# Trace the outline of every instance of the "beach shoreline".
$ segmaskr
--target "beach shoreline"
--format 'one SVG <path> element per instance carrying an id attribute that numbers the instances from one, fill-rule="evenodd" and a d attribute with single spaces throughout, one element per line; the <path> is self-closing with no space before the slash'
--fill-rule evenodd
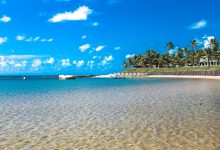
<path id="1" fill-rule="evenodd" d="M 146 77 L 149 78 L 175 78 L 190 79 L 209 79 L 216 80 L 220 80 L 220 76 L 196 76 L 182 75 L 150 75 Z"/>
<path id="2" fill-rule="evenodd" d="M 118 73 L 117 75 L 116 73 L 116 78 L 135 78 L 139 79 L 148 78 L 175 78 L 190 79 L 205 79 L 220 80 L 220 76 L 213 76 L 197 75 L 152 75 L 145 73 Z"/>

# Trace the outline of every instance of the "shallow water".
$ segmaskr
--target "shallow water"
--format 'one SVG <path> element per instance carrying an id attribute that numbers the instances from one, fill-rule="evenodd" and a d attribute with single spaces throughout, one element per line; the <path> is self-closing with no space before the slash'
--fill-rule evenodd
<path id="1" fill-rule="evenodd" d="M 0 80 L 0 149 L 26 149 L 106 149 L 183 149 L 220 150 L 220 81 L 213 80 L 157 79 L 136 80 L 90 79 L 81 79 L 70 81 L 48 80 Z"/>

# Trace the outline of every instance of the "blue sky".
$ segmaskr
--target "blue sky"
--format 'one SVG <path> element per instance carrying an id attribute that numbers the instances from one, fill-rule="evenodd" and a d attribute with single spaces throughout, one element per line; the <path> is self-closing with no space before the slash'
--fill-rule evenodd
<path id="1" fill-rule="evenodd" d="M 161 53 L 166 52 L 165 43 L 172 40 L 176 46 L 184 47 L 189 46 L 191 40 L 194 39 L 200 40 L 201 48 L 211 36 L 219 40 L 220 30 L 220 14 L 219 12 L 220 0 L 187 0 L 182 1 L 172 0 L 30 0 L 0 0 L 0 75 L 13 75 L 34 74 L 39 75 L 44 74 L 48 75 L 59 74 L 103 74 L 117 72 L 122 70 L 122 62 L 131 55 L 139 53 L 143 53 L 148 49 L 154 48 Z"/>

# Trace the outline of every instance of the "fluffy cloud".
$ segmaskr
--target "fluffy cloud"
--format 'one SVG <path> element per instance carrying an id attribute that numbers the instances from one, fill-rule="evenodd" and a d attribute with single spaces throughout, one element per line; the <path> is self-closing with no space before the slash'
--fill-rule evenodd
<path id="1" fill-rule="evenodd" d="M 7 56 L 3 56 L 7 59 L 11 59 L 18 60 L 22 60 L 27 59 L 25 60 L 29 59 L 32 59 L 46 57 L 42 55 L 9 55 Z"/>
<path id="2" fill-rule="evenodd" d="M 120 48 L 122 47 L 116 47 L 113 49 L 118 50 L 122 49 Z"/>
<path id="3" fill-rule="evenodd" d="M 82 67 L 84 64 L 84 60 L 82 60 L 78 61 L 79 62 L 75 65 L 79 68 Z"/>
<path id="4" fill-rule="evenodd" d="M 124 57 L 127 59 L 134 57 L 135 54 L 128 54 Z"/>
<path id="5" fill-rule="evenodd" d="M 64 67 L 66 67 L 71 66 L 70 61 L 69 59 L 62 59 L 61 61 L 61 65 Z"/>
<path id="6" fill-rule="evenodd" d="M 101 64 L 103 65 L 103 66 L 107 64 L 114 59 L 112 56 L 112 55 L 108 56 L 105 56 L 105 57 Z"/>
<path id="7" fill-rule="evenodd" d="M 11 18 L 7 16 L 4 15 L 4 17 L 3 15 L 1 19 L 0 17 L 0 22 L 2 22 L 6 23 L 11 21 Z"/>
<path id="8" fill-rule="evenodd" d="M 87 37 L 88 36 L 84 35 L 83 34 L 82 39 L 86 39 Z"/>
<path id="9" fill-rule="evenodd" d="M 101 45 L 99 46 L 94 50 L 99 51 L 100 51 L 104 48 L 106 47 L 102 45 Z"/>
<path id="10" fill-rule="evenodd" d="M 84 52 L 90 48 L 90 44 L 85 44 L 81 46 L 80 45 L 79 50 L 82 52 Z"/>
<path id="11" fill-rule="evenodd" d="M 53 41 L 52 37 L 51 39 L 41 39 L 41 42 L 52 42 Z"/>
<path id="12" fill-rule="evenodd" d="M 52 38 L 48 39 L 45 38 L 41 39 L 40 40 L 40 36 L 34 37 L 29 37 L 27 38 L 23 35 L 18 35 L 14 38 L 16 38 L 16 40 L 20 41 L 31 42 L 35 42 L 39 41 L 44 42 L 51 42 L 54 40 Z"/>
<path id="13" fill-rule="evenodd" d="M 32 40 L 36 42 L 37 41 L 41 38 L 39 37 L 40 36 L 36 37 Z"/>
<path id="14" fill-rule="evenodd" d="M 32 42 L 33 40 L 33 38 L 31 37 L 25 40 L 27 42 Z"/>
<path id="15" fill-rule="evenodd" d="M 79 68 L 83 66 L 84 64 L 84 60 L 76 61 L 75 59 L 73 62 L 74 66 L 75 64 L 77 68 Z"/>
<path id="16" fill-rule="evenodd" d="M 76 10 L 72 12 L 68 12 L 60 13 L 56 14 L 56 15 L 49 19 L 49 22 L 58 23 L 56 22 L 69 21 L 85 20 L 87 20 L 88 16 L 88 15 L 92 13 L 92 10 L 90 9 L 86 6 L 82 6 L 80 7 Z"/>
<path id="17" fill-rule="evenodd" d="M 87 65 L 89 68 L 93 68 L 95 62 L 92 60 L 87 62 Z"/>
<path id="18" fill-rule="evenodd" d="M 173 49 L 169 50 L 169 54 L 176 54 L 178 50 L 178 48 Z"/>
<path id="19" fill-rule="evenodd" d="M 216 38 L 213 36 L 205 36 L 203 37 L 204 41 L 204 48 L 209 48 L 210 46 L 210 42 L 213 38 L 214 39 Z"/>
<path id="20" fill-rule="evenodd" d="M 25 67 L 27 65 L 27 61 L 21 61 L 23 62 L 14 64 L 14 67 Z"/>
<path id="21" fill-rule="evenodd" d="M 94 27 L 99 25 L 99 23 L 98 22 L 94 22 L 92 25 L 93 27 L 94 25 Z"/>
<path id="22" fill-rule="evenodd" d="M 7 42 L 8 38 L 6 37 L 0 37 L 0 45 L 6 42 Z"/>
<path id="23" fill-rule="evenodd" d="M 99 56 L 93 56 L 93 59 L 95 59 Z"/>
<path id="24" fill-rule="evenodd" d="M 4 56 L 0 56 L 0 67 L 5 67 L 6 65 L 5 61 L 5 57 Z"/>
<path id="25" fill-rule="evenodd" d="M 32 63 L 32 67 L 35 68 L 40 67 L 42 63 L 41 59 L 34 59 Z"/>
<path id="26" fill-rule="evenodd" d="M 47 64 L 52 64 L 56 61 L 55 60 L 52 56 L 51 58 L 49 58 L 44 62 Z"/>
<path id="27" fill-rule="evenodd" d="M 206 20 L 202 20 L 198 22 L 197 22 L 190 26 L 190 29 L 198 29 L 205 28 L 207 25 L 207 21 Z"/>
<path id="28" fill-rule="evenodd" d="M 25 36 L 23 35 L 18 35 L 14 38 L 16 38 L 16 40 L 21 41 L 25 39 Z"/>

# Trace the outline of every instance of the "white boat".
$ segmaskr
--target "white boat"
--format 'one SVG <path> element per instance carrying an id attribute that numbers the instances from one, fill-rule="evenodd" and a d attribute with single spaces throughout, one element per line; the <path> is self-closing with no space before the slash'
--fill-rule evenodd
<path id="1" fill-rule="evenodd" d="M 23 80 L 26 80 L 26 77 L 23 77 Z"/>

